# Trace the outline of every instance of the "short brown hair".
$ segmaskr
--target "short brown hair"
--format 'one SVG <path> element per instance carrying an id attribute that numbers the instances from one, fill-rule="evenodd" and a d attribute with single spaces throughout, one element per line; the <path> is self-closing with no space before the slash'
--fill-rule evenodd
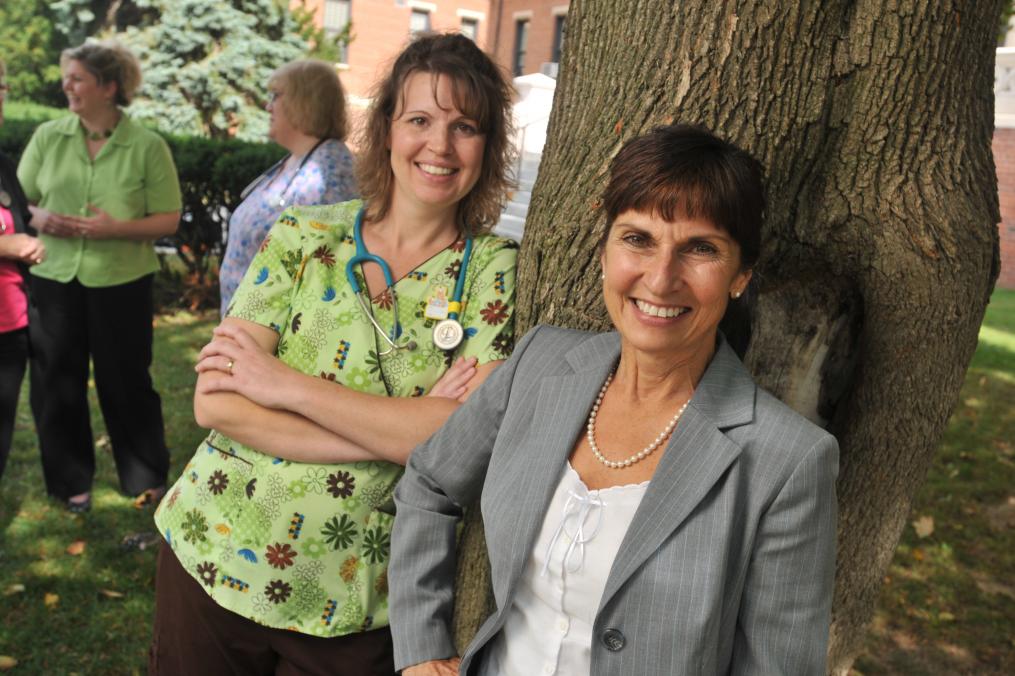
<path id="1" fill-rule="evenodd" d="M 475 119 L 485 139 L 482 165 L 477 183 L 458 205 L 457 218 L 460 231 L 469 235 L 484 231 L 496 224 L 511 185 L 509 170 L 513 149 L 509 141 L 511 128 L 511 89 L 501 69 L 468 38 L 458 33 L 424 34 L 413 40 L 396 59 L 388 76 L 375 86 L 373 101 L 364 124 L 356 173 L 362 196 L 368 207 L 367 218 L 375 221 L 384 217 L 389 209 L 394 181 L 389 150 L 387 144 L 394 116 L 404 93 L 404 85 L 410 75 L 419 72 L 445 76 L 450 79 L 456 107 L 469 117 Z"/>
<path id="2" fill-rule="evenodd" d="M 610 181 L 603 195 L 603 207 L 607 217 L 606 237 L 615 219 L 622 213 L 629 210 L 657 214 L 668 222 L 679 215 L 706 219 L 729 234 L 739 244 L 742 269 L 753 267 L 760 255 L 762 222 L 765 205 L 762 166 L 750 154 L 701 127 L 680 124 L 659 127 L 626 143 L 610 164 Z"/>
<path id="3" fill-rule="evenodd" d="M 275 88 L 284 95 L 279 101 L 289 122 L 302 133 L 318 138 L 344 140 L 347 133 L 346 103 L 343 88 L 334 67 L 324 61 L 313 59 L 305 59 L 290 62 L 276 69 L 270 77 L 268 83 L 269 89 Z"/>
<path id="4" fill-rule="evenodd" d="M 78 62 L 103 85 L 111 82 L 116 83 L 115 105 L 128 106 L 141 83 L 141 74 L 139 62 L 132 52 L 119 42 L 109 40 L 107 41 L 89 41 L 77 47 L 65 49 L 61 54 L 60 63 L 63 68 L 71 60 Z"/>

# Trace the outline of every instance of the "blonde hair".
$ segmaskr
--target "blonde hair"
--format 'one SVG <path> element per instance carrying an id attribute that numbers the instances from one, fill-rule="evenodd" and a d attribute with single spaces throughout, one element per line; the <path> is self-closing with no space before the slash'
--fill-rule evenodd
<path id="1" fill-rule="evenodd" d="M 275 105 L 281 104 L 285 114 L 291 124 L 302 133 L 319 138 L 344 140 L 347 133 L 347 121 L 344 91 L 334 67 L 323 61 L 314 59 L 295 60 L 278 68 L 270 77 L 268 83 L 269 90 L 275 88 L 284 95 Z"/>
<path id="2" fill-rule="evenodd" d="M 357 183 L 367 207 L 367 218 L 371 221 L 382 220 L 390 207 L 394 184 L 390 152 L 387 144 L 393 120 L 403 96 L 406 81 L 413 73 L 427 73 L 449 77 L 456 108 L 477 122 L 486 140 L 479 180 L 457 206 L 457 224 L 463 234 L 474 235 L 493 227 L 498 220 L 512 183 L 508 173 L 514 151 L 510 141 L 511 119 L 511 89 L 501 69 L 470 39 L 458 33 L 425 34 L 411 42 L 396 59 L 388 76 L 375 86 L 373 101 L 364 124 L 356 168 Z"/>
<path id="3" fill-rule="evenodd" d="M 128 106 L 140 85 L 142 80 L 139 62 L 132 52 L 121 43 L 111 40 L 89 41 L 77 47 L 65 49 L 61 54 L 60 64 L 63 69 L 69 61 L 77 61 L 102 85 L 112 82 L 116 84 L 115 104 L 119 106 Z"/>

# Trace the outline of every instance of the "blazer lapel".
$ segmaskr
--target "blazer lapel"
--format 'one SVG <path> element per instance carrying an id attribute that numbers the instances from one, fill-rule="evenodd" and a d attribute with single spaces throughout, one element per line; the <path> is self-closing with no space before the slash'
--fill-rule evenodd
<path id="1" fill-rule="evenodd" d="M 559 481 L 565 463 L 586 422 L 587 415 L 601 386 L 619 355 L 619 344 L 614 333 L 596 336 L 578 345 L 565 356 L 574 371 L 565 375 L 542 378 L 531 425 L 533 443 L 523 450 L 529 455 L 525 459 L 524 480 L 519 482 L 513 501 L 519 506 L 518 522 L 507 550 L 511 557 L 505 598 L 509 598 L 522 573 L 544 520 L 553 493 Z"/>
<path id="2" fill-rule="evenodd" d="M 610 572 L 599 607 L 603 608 L 624 583 L 663 543 L 684 521 L 739 455 L 742 449 L 720 430 L 750 422 L 753 416 L 756 387 L 746 370 L 722 339 L 715 356 L 671 438 L 622 543 Z"/>

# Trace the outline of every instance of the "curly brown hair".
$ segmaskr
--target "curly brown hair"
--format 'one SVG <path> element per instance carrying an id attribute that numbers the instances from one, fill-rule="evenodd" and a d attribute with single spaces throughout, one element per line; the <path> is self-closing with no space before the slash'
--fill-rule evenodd
<path id="1" fill-rule="evenodd" d="M 455 105 L 462 113 L 476 121 L 485 139 L 483 159 L 478 182 L 458 204 L 456 219 L 462 234 L 473 235 L 489 229 L 496 224 L 513 183 L 509 175 L 513 150 L 510 142 L 512 89 L 500 68 L 468 38 L 458 33 L 424 34 L 413 40 L 396 59 L 388 76 L 375 86 L 372 103 L 360 137 L 356 174 L 362 197 L 367 206 L 366 220 L 376 221 L 385 217 L 390 207 L 394 183 L 388 138 L 408 77 L 416 72 L 445 76 L 450 78 Z"/>
<path id="2" fill-rule="evenodd" d="M 77 61 L 102 85 L 112 82 L 116 84 L 116 92 L 114 102 L 117 106 L 129 105 L 140 85 L 142 79 L 140 65 L 135 55 L 125 46 L 114 40 L 95 41 L 91 40 L 79 46 L 63 50 L 60 59 L 60 66 L 64 68 L 69 61 Z"/>

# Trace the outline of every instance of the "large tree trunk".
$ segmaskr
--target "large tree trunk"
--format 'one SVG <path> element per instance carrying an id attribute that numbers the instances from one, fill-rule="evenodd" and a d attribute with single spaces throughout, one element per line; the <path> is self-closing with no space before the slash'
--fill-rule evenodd
<path id="1" fill-rule="evenodd" d="M 1000 1 L 889 0 L 802 2 L 793 0 L 660 2 L 640 0 L 576 0 L 571 4 L 565 52 L 549 132 L 519 260 L 518 334 L 539 322 L 582 328 L 604 328 L 595 243 L 604 219 L 597 206 L 609 162 L 623 142 L 658 124 L 677 121 L 702 124 L 753 152 L 767 167 L 769 205 L 761 266 L 762 293 L 747 362 L 760 384 L 834 433 L 841 444 L 839 549 L 829 672 L 844 674 L 862 646 L 864 632 L 917 488 L 924 478 L 976 345 L 978 328 L 999 267 L 996 224 L 999 219 L 992 155 L 994 41 Z M 485 581 L 475 574 L 478 545 L 471 536 L 464 559 L 470 573 L 460 576 L 458 629 L 465 640 L 486 608 Z"/>

